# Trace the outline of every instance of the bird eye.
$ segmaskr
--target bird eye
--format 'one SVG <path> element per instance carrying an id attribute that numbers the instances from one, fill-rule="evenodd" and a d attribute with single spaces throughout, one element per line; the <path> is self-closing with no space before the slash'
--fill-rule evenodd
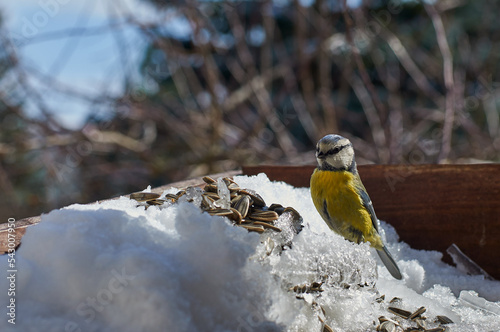
<path id="1" fill-rule="evenodd" d="M 340 150 L 340 148 L 339 147 L 335 147 L 334 149 L 329 150 L 327 154 L 332 155 L 337 154 Z"/>

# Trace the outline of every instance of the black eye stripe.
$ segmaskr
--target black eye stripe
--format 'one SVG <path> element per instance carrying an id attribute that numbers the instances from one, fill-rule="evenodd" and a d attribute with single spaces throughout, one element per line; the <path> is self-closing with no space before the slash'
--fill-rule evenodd
<path id="1" fill-rule="evenodd" d="M 326 153 L 328 155 L 333 155 L 338 153 L 343 149 L 346 147 L 351 145 L 352 144 L 348 144 L 338 147 L 336 147 L 333 149 L 328 150 Z"/>

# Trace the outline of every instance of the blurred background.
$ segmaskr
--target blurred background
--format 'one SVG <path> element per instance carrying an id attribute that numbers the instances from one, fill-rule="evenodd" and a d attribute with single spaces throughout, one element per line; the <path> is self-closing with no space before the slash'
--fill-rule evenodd
<path id="1" fill-rule="evenodd" d="M 339 133 L 353 140 L 359 163 L 402 164 L 500 162 L 499 110 L 500 92 L 500 1 L 442 0 L 427 2 L 404 0 L 379 1 L 357 0 L 165 1 L 156 0 L 84 1 L 68 0 L 2 1 L 0 13 L 0 222 L 36 215 L 73 203 L 86 203 L 202 175 L 236 169 L 242 165 L 263 164 L 315 164 L 313 149 L 317 140 L 327 133 Z"/>

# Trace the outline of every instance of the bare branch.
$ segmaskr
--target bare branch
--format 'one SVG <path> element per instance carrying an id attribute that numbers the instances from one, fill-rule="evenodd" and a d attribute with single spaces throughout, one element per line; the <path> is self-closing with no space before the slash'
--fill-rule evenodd
<path id="1" fill-rule="evenodd" d="M 424 6 L 428 14 L 432 21 L 435 31 L 438 44 L 443 60 L 443 74 L 446 90 L 445 115 L 443 130 L 441 151 L 438 158 L 439 163 L 446 161 L 449 156 L 451 148 L 451 143 L 455 112 L 456 103 L 455 100 L 455 86 L 453 74 L 453 58 L 448 43 L 444 26 L 440 15 L 432 4 L 424 3 Z"/>

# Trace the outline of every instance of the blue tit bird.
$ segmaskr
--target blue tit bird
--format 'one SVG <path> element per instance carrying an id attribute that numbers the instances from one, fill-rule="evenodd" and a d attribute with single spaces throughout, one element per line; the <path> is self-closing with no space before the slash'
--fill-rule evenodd
<path id="1" fill-rule="evenodd" d="M 311 195 L 315 206 L 321 216 L 331 229 L 345 238 L 355 243 L 368 242 L 375 248 L 383 263 L 394 278 L 402 279 L 401 273 L 396 263 L 385 246 L 379 234 L 379 222 L 377 218 L 370 198 L 361 180 L 357 171 L 352 143 L 347 139 L 339 135 L 327 135 L 317 142 L 316 151 L 316 157 L 318 164 L 311 177 L 310 184 Z"/>

